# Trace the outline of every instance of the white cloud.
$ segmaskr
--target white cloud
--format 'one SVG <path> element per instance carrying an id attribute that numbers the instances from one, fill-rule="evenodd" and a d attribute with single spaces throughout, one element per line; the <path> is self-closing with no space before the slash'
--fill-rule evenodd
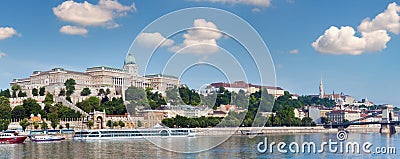
<path id="1" fill-rule="evenodd" d="M 151 48 L 157 47 L 162 41 L 163 43 L 159 46 L 172 46 L 174 43 L 174 41 L 169 39 L 167 39 L 160 34 L 159 32 L 154 32 L 156 33 L 142 33 L 137 37 L 136 41 L 138 45 L 146 47 Z"/>
<path id="2" fill-rule="evenodd" d="M 119 13 L 126 13 L 128 11 L 136 11 L 136 8 L 135 3 L 133 3 L 129 6 L 125 6 L 121 4 L 116 0 L 115 1 L 113 0 L 100 0 L 98 4 L 104 8 L 112 10 L 116 10 Z"/>
<path id="3" fill-rule="evenodd" d="M 14 28 L 10 27 L 0 27 L 0 40 L 3 40 L 11 37 L 17 35 L 17 36 L 19 35 L 17 31 Z"/>
<path id="4" fill-rule="evenodd" d="M 215 24 L 211 22 L 208 22 L 204 19 L 195 19 L 194 22 L 194 28 L 189 30 L 188 29 L 188 33 L 183 35 L 184 40 L 182 44 L 177 45 L 170 48 L 170 51 L 184 53 L 205 54 L 216 53 L 219 49 L 219 47 L 217 43 L 217 40 L 221 38 L 222 36 L 221 32 L 220 32 Z"/>
<path id="5" fill-rule="evenodd" d="M 74 23 L 78 25 L 85 26 L 104 26 L 108 28 L 114 28 L 120 26 L 114 22 L 114 18 L 126 15 L 130 11 L 136 11 L 135 4 L 133 3 L 129 6 L 125 6 L 121 4 L 116 0 L 99 0 L 97 5 L 90 3 L 86 1 L 82 3 L 76 2 L 72 1 L 66 1 L 57 6 L 53 8 L 53 13 L 62 21 Z"/>
<path id="6" fill-rule="evenodd" d="M 373 52 L 380 51 L 386 48 L 386 44 L 391 38 L 387 32 L 391 32 L 395 34 L 400 34 L 400 15 L 399 17 L 400 7 L 395 3 L 391 3 L 384 12 L 378 14 L 375 18 L 371 20 L 368 18 L 364 19 L 361 23 L 357 28 L 361 36 L 356 36 L 356 32 L 351 26 L 346 26 L 339 28 L 332 26 L 322 35 L 314 42 L 312 43 L 312 47 L 320 53 L 341 54 L 359 55 L 365 52 Z"/>
<path id="7" fill-rule="evenodd" d="M 3 52 L 0 52 L 0 59 L 6 56 L 7 56 L 7 54 Z"/>
<path id="8" fill-rule="evenodd" d="M 298 54 L 299 52 L 299 50 L 297 49 L 292 49 L 294 50 L 290 50 L 289 53 L 294 54 Z"/>
<path id="9" fill-rule="evenodd" d="M 202 2 L 209 2 L 218 3 L 216 2 L 231 4 L 233 5 L 238 4 L 250 5 L 254 6 L 263 7 L 269 7 L 271 4 L 271 0 L 193 0 L 191 1 Z"/>
<path id="10" fill-rule="evenodd" d="M 364 31 L 360 37 L 355 36 L 355 31 L 352 27 L 346 26 L 339 28 L 332 26 L 327 30 L 325 31 L 324 35 L 320 36 L 316 41 L 312 43 L 312 47 L 319 52 L 323 53 L 338 54 L 343 54 L 358 55 L 367 52 L 380 51 L 386 47 L 386 43 L 390 40 L 390 38 L 386 31 L 382 30 L 374 31 L 368 33 Z"/>
<path id="11" fill-rule="evenodd" d="M 389 4 L 386 10 L 383 12 L 377 15 L 374 19 L 370 20 L 370 18 L 368 18 L 364 19 L 358 27 L 358 30 L 362 32 L 369 32 L 379 30 L 387 30 L 395 34 L 399 34 L 400 32 L 400 16 L 399 14 L 400 10 L 400 6 L 399 6 L 394 2 L 390 4 Z"/>
<path id="12" fill-rule="evenodd" d="M 65 34 L 74 35 L 86 35 L 88 32 L 88 30 L 82 27 L 75 26 L 65 25 L 67 26 L 63 26 L 60 28 L 60 32 Z"/>

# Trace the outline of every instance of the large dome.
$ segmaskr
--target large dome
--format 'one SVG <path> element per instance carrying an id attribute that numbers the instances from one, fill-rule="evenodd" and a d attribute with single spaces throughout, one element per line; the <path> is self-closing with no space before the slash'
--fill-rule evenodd
<path id="1" fill-rule="evenodd" d="M 134 57 L 131 53 L 129 53 L 126 58 L 124 62 L 124 65 L 131 64 L 136 64 L 136 61 Z"/>

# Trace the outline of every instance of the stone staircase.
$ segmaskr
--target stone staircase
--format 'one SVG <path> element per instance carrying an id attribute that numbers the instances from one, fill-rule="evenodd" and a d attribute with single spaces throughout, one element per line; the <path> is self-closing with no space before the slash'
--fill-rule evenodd
<path id="1" fill-rule="evenodd" d="M 72 103 L 68 101 L 64 98 L 60 97 L 56 96 L 58 97 L 55 97 L 55 101 L 56 103 L 60 102 L 65 106 L 74 110 L 81 113 L 81 114 L 85 116 L 89 116 L 90 115 Z"/>

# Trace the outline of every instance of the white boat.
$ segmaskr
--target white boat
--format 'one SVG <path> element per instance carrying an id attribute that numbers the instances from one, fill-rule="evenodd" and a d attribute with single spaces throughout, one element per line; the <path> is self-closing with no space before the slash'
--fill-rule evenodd
<path id="1" fill-rule="evenodd" d="M 137 139 L 142 138 L 163 137 L 193 137 L 197 134 L 193 133 L 192 133 L 190 129 L 103 129 L 99 130 L 86 130 L 75 132 L 74 136 L 73 137 L 74 140 L 89 140 L 110 139 Z"/>
<path id="2" fill-rule="evenodd" d="M 55 136 L 51 135 L 38 135 L 36 136 L 32 136 L 30 140 L 36 142 L 46 142 L 57 141 L 61 141 L 65 139 L 64 137 Z"/>

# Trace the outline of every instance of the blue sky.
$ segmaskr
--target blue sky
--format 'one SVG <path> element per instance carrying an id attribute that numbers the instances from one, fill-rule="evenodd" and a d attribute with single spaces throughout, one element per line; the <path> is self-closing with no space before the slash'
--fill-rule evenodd
<path id="1" fill-rule="evenodd" d="M 97 12 L 80 17 L 72 12 L 82 9 L 84 1 L 67 2 L 77 10 L 67 10 L 61 6 L 66 2 L 59 0 L 49 1 L 3 0 L 0 7 L 0 88 L 8 88 L 9 82 L 14 78 L 28 77 L 34 70 L 47 70 L 53 67 L 62 67 L 72 70 L 83 71 L 88 67 L 102 65 L 122 68 L 123 61 L 133 41 L 145 27 L 158 18 L 173 11 L 190 7 L 212 7 L 232 12 L 245 20 L 258 32 L 267 45 L 275 66 L 276 80 L 277 85 L 294 93 L 301 94 L 318 94 L 319 78 L 323 78 L 326 92 L 343 92 L 354 96 L 359 99 L 367 97 L 377 103 L 389 103 L 400 106 L 398 62 L 400 49 L 399 45 L 399 5 L 394 4 L 392 9 L 387 8 L 393 1 L 338 0 L 334 1 L 307 1 L 291 0 L 275 1 L 263 0 L 258 3 L 251 1 L 234 1 L 228 0 L 224 2 L 205 0 L 190 1 L 182 0 L 149 0 L 145 1 L 133 0 L 121 0 L 116 3 L 103 0 L 103 5 L 97 0 L 85 2 L 88 6 L 93 5 Z M 254 70 L 251 60 L 236 43 L 225 35 L 210 35 L 206 38 L 211 46 L 211 50 L 206 50 L 197 54 L 179 54 L 176 58 L 177 66 L 171 65 L 173 71 L 183 61 L 191 61 L 208 60 L 226 66 L 231 63 L 227 54 L 220 53 L 224 50 L 212 51 L 212 44 L 223 48 L 232 53 L 242 66 L 249 70 Z M 193 27 L 197 19 L 204 19 L 204 21 L 198 21 L 199 25 L 212 23 L 217 30 L 236 32 L 237 35 L 245 34 L 246 29 L 229 24 L 229 20 L 205 13 L 192 15 L 169 22 L 168 26 L 178 26 Z M 214 69 L 203 65 L 187 70 L 182 76 L 182 81 L 193 88 L 198 88 L 205 83 L 226 80 L 222 73 Z M 145 73 L 159 73 L 167 61 L 174 55 L 172 47 L 180 48 L 184 47 L 184 39 L 189 41 L 197 38 L 184 38 L 185 34 L 195 36 L 185 31 L 171 36 L 172 41 L 156 51 L 157 56 Z M 144 73 L 145 63 L 141 49 L 131 50 L 137 60 L 141 73 Z M 167 37 L 168 29 L 154 27 L 144 31 L 150 33 L 160 32 L 161 37 Z M 246 74 L 248 80 L 253 83 L 260 83 L 255 71 Z M 233 67 L 225 72 L 237 70 Z M 381 18 L 374 18 L 381 13 Z M 270 66 L 269 59 L 264 59 Z M 264 70 L 269 75 L 271 70 Z M 152 37 L 156 34 L 147 34 Z M 393 8 L 398 10 L 393 12 Z"/>

